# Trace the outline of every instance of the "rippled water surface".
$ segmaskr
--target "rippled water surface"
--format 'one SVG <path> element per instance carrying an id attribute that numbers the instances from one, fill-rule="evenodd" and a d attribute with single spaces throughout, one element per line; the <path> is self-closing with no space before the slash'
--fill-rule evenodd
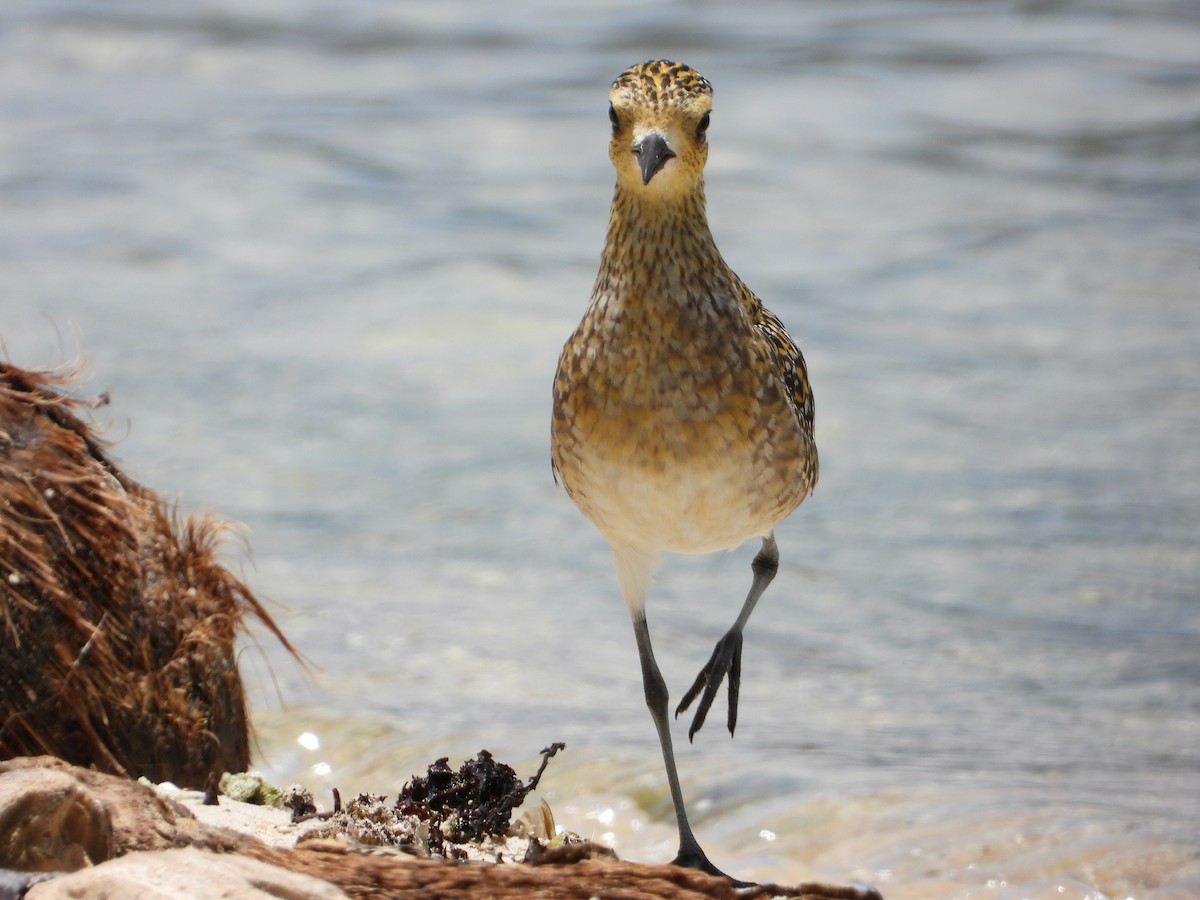
<path id="1" fill-rule="evenodd" d="M 716 85 L 707 194 L 714 233 L 727 259 L 801 340 L 816 393 L 822 484 L 778 533 L 783 567 L 747 629 L 740 725 L 732 742 L 714 720 L 679 757 L 699 832 L 717 862 L 747 878 L 871 880 L 890 897 L 1192 897 L 1200 894 L 1200 8 L 1185 2 L 633 4 L 352 3 L 329 0 L 158 3 L 15 0 L 0 10 L 0 337 L 10 360 L 34 367 L 86 356 L 85 393 L 112 392 L 102 418 L 128 471 L 143 482 L 248 526 L 253 562 L 231 555 L 315 668 L 307 677 L 263 636 L 242 653 L 265 771 L 317 788 L 392 790 L 439 755 L 459 759 L 485 747 L 524 770 L 553 739 L 569 744 L 542 784 L 561 826 L 613 843 L 629 858 L 669 859 L 674 839 L 653 730 L 642 702 L 634 642 L 604 543 L 549 477 L 549 385 L 559 349 L 587 305 L 614 179 L 607 157 L 606 85 L 624 66 L 655 55 L 686 59 Z M 667 560 L 649 601 L 661 664 L 678 696 L 737 612 L 754 546 L 729 554 Z"/>

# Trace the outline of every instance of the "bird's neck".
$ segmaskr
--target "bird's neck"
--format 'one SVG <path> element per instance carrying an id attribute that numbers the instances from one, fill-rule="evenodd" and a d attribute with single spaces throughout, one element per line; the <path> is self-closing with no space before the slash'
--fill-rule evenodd
<path id="1" fill-rule="evenodd" d="M 718 251 L 708 226 L 702 180 L 688 192 L 666 196 L 654 192 L 626 188 L 619 181 L 614 194 L 596 290 L 611 296 L 638 297 L 643 302 L 657 300 L 666 303 L 682 303 L 698 292 L 711 290 L 727 271 Z"/>

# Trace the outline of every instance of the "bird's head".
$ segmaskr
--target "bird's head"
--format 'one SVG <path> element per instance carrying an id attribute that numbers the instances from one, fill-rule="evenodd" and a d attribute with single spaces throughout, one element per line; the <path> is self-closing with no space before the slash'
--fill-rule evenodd
<path id="1" fill-rule="evenodd" d="M 633 66 L 618 76 L 611 87 L 609 114 L 612 126 L 610 157 L 617 172 L 619 182 L 624 188 L 655 196 L 668 197 L 691 192 L 700 184 L 707 155 L 706 135 L 712 103 L 712 87 L 705 78 L 688 66 L 664 60 L 653 60 Z"/>

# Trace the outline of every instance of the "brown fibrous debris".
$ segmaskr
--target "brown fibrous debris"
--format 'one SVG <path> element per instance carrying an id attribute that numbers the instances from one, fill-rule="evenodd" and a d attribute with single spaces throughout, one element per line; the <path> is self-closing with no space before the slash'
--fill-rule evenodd
<path id="1" fill-rule="evenodd" d="M 86 402 L 67 393 L 71 375 L 30 372 L 0 361 L 0 645 L 0 758 L 46 753 L 96 770 L 203 789 L 211 772 L 245 770 L 250 756 L 249 724 L 234 648 L 236 634 L 248 617 L 261 621 L 291 652 L 296 653 L 249 588 L 218 562 L 218 552 L 231 527 L 206 516 L 179 517 L 160 494 L 133 481 L 117 466 L 83 415 L 108 399 Z"/>

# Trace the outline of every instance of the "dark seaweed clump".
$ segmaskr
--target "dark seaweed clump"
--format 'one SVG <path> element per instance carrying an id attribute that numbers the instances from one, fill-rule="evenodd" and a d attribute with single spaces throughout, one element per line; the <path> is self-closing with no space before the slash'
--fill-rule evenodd
<path id="1" fill-rule="evenodd" d="M 430 850 L 442 853 L 441 840 L 459 844 L 480 840 L 485 836 L 503 836 L 508 832 L 513 810 L 520 806 L 527 794 L 535 789 L 548 762 L 565 744 L 557 742 L 542 750 L 542 762 L 537 772 L 527 783 L 520 780 L 510 766 L 496 761 L 490 752 L 483 748 L 474 759 L 466 760 L 456 772 L 450 768 L 446 756 L 429 766 L 425 777 L 413 776 L 400 792 L 394 807 L 399 814 L 430 822 Z"/>

